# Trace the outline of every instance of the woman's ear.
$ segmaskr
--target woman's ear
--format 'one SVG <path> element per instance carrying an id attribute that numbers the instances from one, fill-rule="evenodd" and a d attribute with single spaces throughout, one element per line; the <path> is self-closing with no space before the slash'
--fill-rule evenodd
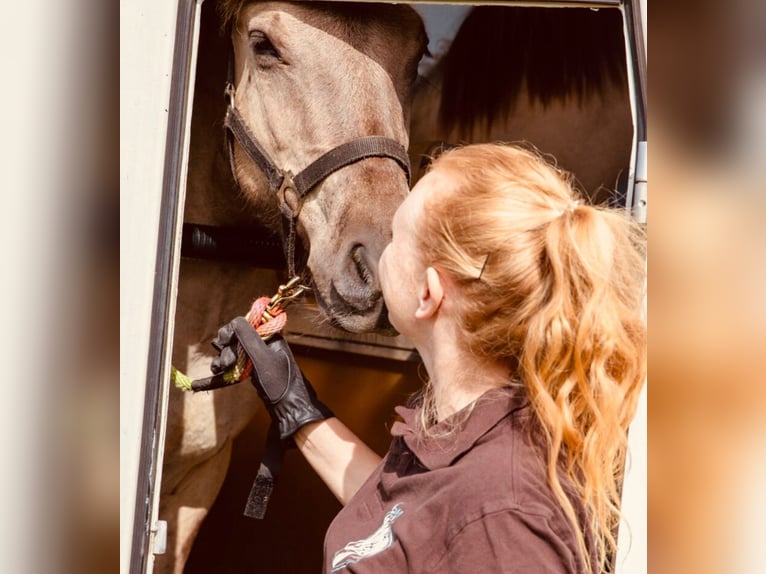
<path id="1" fill-rule="evenodd" d="M 418 297 L 418 307 L 415 314 L 416 319 L 424 319 L 433 317 L 441 305 L 444 298 L 444 290 L 442 282 L 438 272 L 432 267 L 427 267 L 425 281 L 421 287 Z"/>

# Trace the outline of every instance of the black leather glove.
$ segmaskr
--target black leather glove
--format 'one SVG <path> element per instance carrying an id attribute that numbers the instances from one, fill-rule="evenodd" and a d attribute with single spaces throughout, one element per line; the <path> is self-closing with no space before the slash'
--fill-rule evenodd
<path id="1" fill-rule="evenodd" d="M 264 342 L 255 330 L 244 317 L 238 317 L 220 329 L 216 338 L 212 343 L 221 353 L 211 363 L 211 371 L 217 376 L 235 365 L 237 361 L 238 344 L 247 353 L 253 364 L 251 381 L 265 405 L 272 419 L 278 426 L 281 440 L 287 439 L 307 423 L 333 417 L 332 411 L 319 401 L 314 390 L 299 368 L 286 341 L 279 335 L 275 335 L 268 343 Z"/>

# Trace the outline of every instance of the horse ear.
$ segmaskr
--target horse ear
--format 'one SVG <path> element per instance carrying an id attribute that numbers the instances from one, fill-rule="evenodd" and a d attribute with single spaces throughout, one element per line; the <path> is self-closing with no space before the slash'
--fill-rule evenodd
<path id="1" fill-rule="evenodd" d="M 426 272 L 425 281 L 421 287 L 418 297 L 418 307 L 415 313 L 415 319 L 426 319 L 434 317 L 441 305 L 444 299 L 444 287 L 438 272 L 432 267 L 427 267 Z"/>

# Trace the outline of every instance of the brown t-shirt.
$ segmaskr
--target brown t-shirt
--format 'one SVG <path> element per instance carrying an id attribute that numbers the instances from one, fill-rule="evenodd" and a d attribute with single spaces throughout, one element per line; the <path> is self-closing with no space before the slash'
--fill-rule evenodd
<path id="1" fill-rule="evenodd" d="M 404 420 L 394 424 L 391 431 L 394 438 L 387 456 L 330 525 L 325 540 L 324 573 L 403 573 L 581 573 L 582 569 L 572 528 L 547 484 L 545 467 L 540 449 L 531 443 L 527 426 L 531 411 L 528 403 L 508 388 L 488 392 L 479 399 L 459 433 L 444 439 L 419 440 L 414 419 L 416 411 L 403 407 L 396 408 Z"/>

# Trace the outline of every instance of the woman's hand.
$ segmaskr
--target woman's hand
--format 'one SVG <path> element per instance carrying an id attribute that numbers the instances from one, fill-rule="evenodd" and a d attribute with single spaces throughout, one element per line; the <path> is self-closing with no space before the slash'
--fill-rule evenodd
<path id="1" fill-rule="evenodd" d="M 280 436 L 283 440 L 291 437 L 300 428 L 310 422 L 319 421 L 334 416 L 331 410 L 319 401 L 314 390 L 299 368 L 286 341 L 279 335 L 274 336 L 268 343 L 264 342 L 255 330 L 244 317 L 237 317 L 233 321 L 221 328 L 212 343 L 215 348 L 219 350 L 219 356 L 214 359 L 211 365 L 211 371 L 215 374 L 220 374 L 236 365 L 239 346 L 247 354 L 253 364 L 251 380 L 274 422 L 278 425 Z"/>

